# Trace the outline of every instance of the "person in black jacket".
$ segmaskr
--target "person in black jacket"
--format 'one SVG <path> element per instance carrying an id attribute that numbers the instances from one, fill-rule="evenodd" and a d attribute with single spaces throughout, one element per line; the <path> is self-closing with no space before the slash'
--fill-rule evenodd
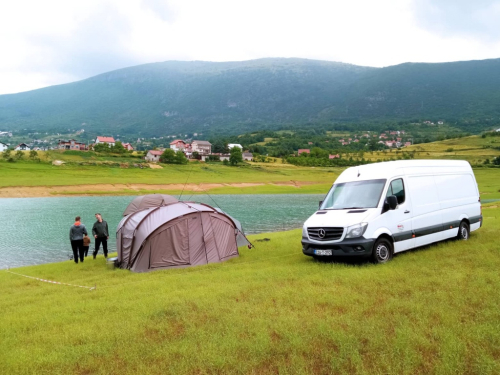
<path id="1" fill-rule="evenodd" d="M 95 250 L 93 253 L 93 258 L 95 259 L 100 247 L 102 242 L 104 255 L 106 259 L 108 253 L 107 242 L 108 238 L 109 240 L 109 235 L 108 226 L 107 222 L 103 220 L 100 213 L 96 213 L 95 216 L 97 220 L 94 224 L 92 229 L 92 233 L 95 239 Z"/>
<path id="2" fill-rule="evenodd" d="M 78 263 L 78 258 L 80 258 L 80 261 L 83 262 L 84 258 L 83 239 L 84 235 L 87 235 L 87 231 L 85 225 L 81 224 L 80 220 L 80 216 L 75 217 L 75 223 L 71 226 L 69 236 L 71 243 L 74 259 L 75 263 Z"/>

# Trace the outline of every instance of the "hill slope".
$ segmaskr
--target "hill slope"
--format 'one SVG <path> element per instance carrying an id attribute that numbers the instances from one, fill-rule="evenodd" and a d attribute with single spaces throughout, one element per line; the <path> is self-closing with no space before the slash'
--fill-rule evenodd
<path id="1" fill-rule="evenodd" d="M 143 65 L 105 73 L 82 81 L 21 93 L 0 96 L 0 129 L 28 129 L 48 130 L 79 129 L 83 123 L 90 132 L 152 135 L 185 132 L 241 132 L 255 129 L 304 124 L 325 124 L 343 121 L 375 121 L 383 119 L 439 118 L 456 119 L 499 116 L 500 86 L 500 59 L 438 64 L 405 64 L 384 68 L 372 68 L 332 62 L 298 59 L 261 59 L 252 61 L 219 63 L 205 62 L 179 62 L 173 61 Z"/>

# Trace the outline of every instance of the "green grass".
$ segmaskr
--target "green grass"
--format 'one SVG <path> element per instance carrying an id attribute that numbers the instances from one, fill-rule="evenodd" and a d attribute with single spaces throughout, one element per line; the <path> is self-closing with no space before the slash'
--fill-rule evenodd
<path id="1" fill-rule="evenodd" d="M 148 169 L 111 167 L 105 165 L 89 166 L 74 164 L 56 166 L 46 163 L 38 163 L 23 161 L 12 163 L 0 161 L 0 187 L 25 186 L 75 186 L 74 194 L 86 194 L 85 185 L 102 184 L 148 184 L 152 185 L 179 184 L 198 184 L 203 183 L 220 184 L 243 183 L 262 183 L 267 185 L 249 188 L 219 187 L 215 189 L 216 193 L 307 193 L 324 192 L 333 182 L 343 169 L 337 168 L 315 168 L 299 167 L 283 164 L 255 165 L 236 167 L 225 166 L 221 164 L 211 164 L 193 163 L 186 165 L 163 165 L 163 169 Z M 137 191 L 125 187 L 122 192 L 110 192 L 114 195 L 132 193 L 138 195 Z M 284 186 L 279 184 L 287 183 L 301 185 L 304 181 L 308 184 L 301 186 Z M 155 188 L 153 192 L 160 192 L 160 190 Z M 103 194 L 111 194 L 103 190 Z"/>
<path id="2" fill-rule="evenodd" d="M 45 283 L 0 271 L 0 374 L 135 374 L 140 373 L 167 374 L 272 374 L 276 373 L 415 374 L 500 374 L 500 249 L 498 245 L 500 209 L 491 204 L 483 209 L 484 227 L 473 233 L 469 241 L 450 241 L 399 254 L 387 265 L 328 263 L 318 262 L 301 254 L 300 230 L 251 236 L 257 248 L 240 250 L 242 256 L 224 263 L 198 267 L 138 274 L 123 270 L 107 270 L 103 257 L 76 265 L 70 261 L 15 269 L 19 273 L 78 285 L 97 286 L 95 291 Z M 271 238 L 269 242 L 256 242 L 263 237 Z"/>

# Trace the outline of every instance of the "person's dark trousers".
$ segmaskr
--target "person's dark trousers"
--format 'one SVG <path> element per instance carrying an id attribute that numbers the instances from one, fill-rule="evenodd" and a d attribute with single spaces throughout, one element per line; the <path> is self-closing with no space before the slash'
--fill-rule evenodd
<path id="1" fill-rule="evenodd" d="M 104 255 L 107 259 L 108 250 L 107 245 L 107 238 L 105 237 L 97 237 L 95 240 L 95 250 L 93 254 L 94 257 L 94 259 L 97 254 L 99 250 L 100 246 L 100 245 L 102 242 Z"/>
<path id="2" fill-rule="evenodd" d="M 84 254 L 85 257 L 89 256 L 88 255 L 89 246 L 83 246 Z"/>
<path id="3" fill-rule="evenodd" d="M 84 258 L 83 245 L 83 239 L 81 240 L 75 240 L 71 241 L 71 243 L 74 259 L 75 263 L 78 263 L 78 259 L 79 257 L 81 262 L 83 262 Z"/>

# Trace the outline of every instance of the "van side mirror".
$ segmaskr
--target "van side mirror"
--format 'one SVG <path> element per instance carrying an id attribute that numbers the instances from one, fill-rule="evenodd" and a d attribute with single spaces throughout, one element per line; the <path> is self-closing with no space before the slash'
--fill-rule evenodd
<path id="1" fill-rule="evenodd" d="M 386 199 L 387 202 L 390 210 L 392 210 L 396 209 L 397 205 L 398 205 L 398 201 L 396 196 L 394 195 L 390 195 L 392 196 L 388 196 Z"/>
<path id="2" fill-rule="evenodd" d="M 320 209 L 323 203 L 323 201 L 319 201 L 319 207 L 318 208 Z"/>

